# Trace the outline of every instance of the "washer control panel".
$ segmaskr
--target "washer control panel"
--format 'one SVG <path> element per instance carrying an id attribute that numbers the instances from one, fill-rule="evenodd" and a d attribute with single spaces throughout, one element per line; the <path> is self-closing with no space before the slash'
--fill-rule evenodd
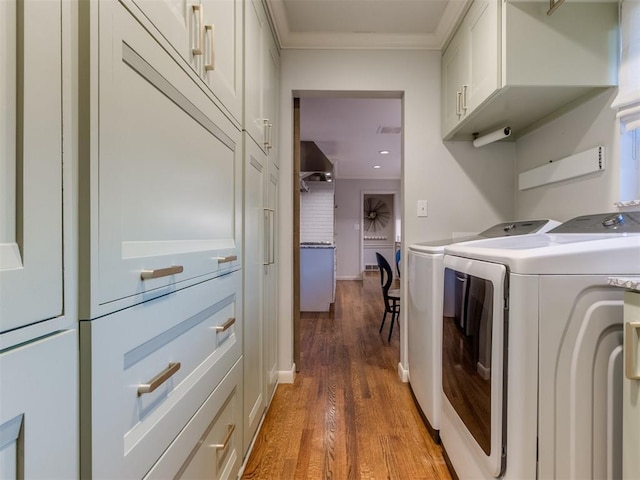
<path id="1" fill-rule="evenodd" d="M 640 212 L 617 212 L 587 215 L 576 217 L 568 221 L 549 231 L 549 233 L 640 233 Z"/>

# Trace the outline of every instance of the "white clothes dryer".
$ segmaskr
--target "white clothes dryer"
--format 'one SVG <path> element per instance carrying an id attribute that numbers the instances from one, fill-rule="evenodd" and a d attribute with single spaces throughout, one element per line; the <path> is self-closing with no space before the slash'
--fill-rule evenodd
<path id="1" fill-rule="evenodd" d="M 561 224 L 553 220 L 532 220 L 501 223 L 495 225 L 475 236 L 418 243 L 410 246 L 408 256 L 408 358 L 409 380 L 414 397 L 422 413 L 426 426 L 435 440 L 439 441 L 441 402 L 441 346 L 443 309 L 446 316 L 453 316 L 455 305 L 452 295 L 447 297 L 447 303 L 443 305 L 443 290 L 454 291 L 456 279 L 452 274 L 443 279 L 443 263 L 445 246 L 460 242 L 509 236 L 516 236 L 545 232 Z M 464 277 L 457 280 L 464 282 Z"/>
<path id="2" fill-rule="evenodd" d="M 443 398 L 441 437 L 449 463 L 460 479 L 498 477 L 506 479 L 618 479 L 622 472 L 622 354 L 623 292 L 608 284 L 608 277 L 614 275 L 636 275 L 640 273 L 640 212 L 584 215 L 571 220 L 545 234 L 484 240 L 445 247 L 444 270 L 467 275 L 469 283 L 466 302 L 468 328 L 461 328 L 453 318 L 443 316 Z"/>

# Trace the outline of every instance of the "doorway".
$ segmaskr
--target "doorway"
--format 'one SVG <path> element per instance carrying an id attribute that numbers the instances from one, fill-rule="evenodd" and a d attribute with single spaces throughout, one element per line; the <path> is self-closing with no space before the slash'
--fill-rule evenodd
<path id="1" fill-rule="evenodd" d="M 384 245 L 391 253 L 390 264 L 395 265 L 395 244 L 401 239 L 402 141 L 402 93 L 348 92 L 297 92 L 299 98 L 294 98 L 294 184 L 303 176 L 304 182 L 294 186 L 294 233 L 294 275 L 294 308 L 293 317 L 294 363 L 300 369 L 300 242 L 313 237 L 312 232 L 300 229 L 310 224 L 317 226 L 319 222 L 309 222 L 305 205 L 311 205 L 325 213 L 314 212 L 315 218 L 333 214 L 330 222 L 323 218 L 325 235 L 321 240 L 331 242 L 335 245 L 334 281 L 347 280 L 361 280 L 365 270 L 364 253 L 364 235 L 386 237 Z M 334 166 L 331 177 L 312 176 L 299 167 L 304 164 L 298 142 L 313 141 Z M 364 223 L 364 193 L 368 195 L 382 195 L 387 202 L 388 214 L 382 212 L 368 231 Z M 367 239 L 367 245 L 382 244 L 380 240 Z M 376 233 L 384 219 L 386 224 L 382 233 Z M 329 197 L 333 202 L 332 206 L 324 205 Z M 327 190 L 331 190 L 333 195 L 326 195 Z M 301 217 L 308 219 L 303 224 Z"/>

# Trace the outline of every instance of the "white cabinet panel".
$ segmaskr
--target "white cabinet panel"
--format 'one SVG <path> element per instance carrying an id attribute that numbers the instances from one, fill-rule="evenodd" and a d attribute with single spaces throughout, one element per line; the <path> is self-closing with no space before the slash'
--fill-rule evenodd
<path id="1" fill-rule="evenodd" d="M 264 283 L 263 290 L 264 294 L 263 305 L 264 343 L 266 376 L 265 381 L 265 401 L 268 405 L 276 387 L 278 378 L 277 360 L 278 344 L 277 340 L 278 336 L 278 275 L 279 265 L 276 250 L 279 243 L 278 232 L 279 213 L 278 208 L 279 182 L 279 171 L 274 162 L 270 162 L 268 176 L 265 180 L 266 185 L 265 192 L 265 246 L 269 248 L 264 252 Z"/>
<path id="2" fill-rule="evenodd" d="M 242 149 L 240 132 L 204 93 L 198 81 L 187 75 L 122 5 L 116 2 L 99 2 L 99 70 L 93 70 L 98 85 L 93 92 L 97 107 L 90 114 L 100 128 L 91 145 L 90 177 L 83 177 L 90 182 L 94 211 L 89 219 L 92 248 L 91 305 L 84 305 L 83 317 L 92 318 L 240 268 L 241 260 L 241 215 Z M 143 280 L 144 272 L 158 271 L 167 275 Z"/>
<path id="3" fill-rule="evenodd" d="M 82 358 L 83 406 L 92 416 L 83 421 L 83 431 L 82 478 L 142 478 L 176 437 L 211 392 L 241 356 L 242 330 L 241 272 L 238 271 L 93 321 L 81 322 Z M 146 390 L 143 385 L 152 386 Z"/>
<path id="4" fill-rule="evenodd" d="M 204 80 L 221 102 L 231 113 L 238 122 L 242 122 L 243 104 L 243 31 L 242 0 L 202 0 L 202 4 L 205 29 L 204 36 L 204 42 L 203 63 L 201 73 Z"/>
<path id="5" fill-rule="evenodd" d="M 0 104 L 3 110 L 0 127 L 0 332 L 5 332 L 61 315 L 63 302 L 62 205 L 62 89 L 61 1 L 40 2 L 30 1 L 19 2 L 11 0 L 0 2 L 0 73 Z"/>
<path id="6" fill-rule="evenodd" d="M 244 0 L 245 42 L 245 85 L 244 128 L 263 151 L 269 155 L 276 154 L 274 147 L 277 135 L 277 118 L 280 62 L 279 53 L 269 26 L 261 0 Z"/>
<path id="7" fill-rule="evenodd" d="M 167 39 L 180 56 L 190 65 L 193 70 L 208 86 L 221 103 L 238 122 L 242 122 L 242 56 L 243 46 L 242 23 L 242 0 L 132 0 L 158 30 L 160 35 Z"/>
<path id="8" fill-rule="evenodd" d="M 244 357 L 244 441 L 243 452 L 246 451 L 258 426 L 265 407 L 264 388 L 264 365 L 263 314 L 263 224 L 264 179 L 267 175 L 266 156 L 249 136 L 245 134 L 245 177 L 244 181 L 245 203 L 244 209 L 245 247 L 244 282 L 245 299 L 244 320 L 245 318 Z"/>
<path id="9" fill-rule="evenodd" d="M 132 0 L 138 6 L 176 50 L 193 68 L 198 68 L 202 54 L 202 38 L 200 34 L 202 27 L 202 13 L 200 0 Z"/>
<path id="10" fill-rule="evenodd" d="M 0 478 L 5 479 L 57 478 L 62 479 L 78 478 L 78 435 L 77 330 L 68 330 L 6 351 L 0 355 L 0 374 L 2 385 L 0 392 Z"/>

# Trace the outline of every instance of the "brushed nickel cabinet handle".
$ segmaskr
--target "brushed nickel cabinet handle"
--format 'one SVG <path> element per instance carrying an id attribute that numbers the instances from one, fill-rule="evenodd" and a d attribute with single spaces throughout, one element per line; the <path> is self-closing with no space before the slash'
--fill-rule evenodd
<path id="1" fill-rule="evenodd" d="M 168 367 L 157 375 L 146 384 L 139 385 L 137 390 L 138 396 L 148 393 L 152 392 L 165 382 L 171 377 L 179 370 L 181 366 L 181 362 L 176 362 L 174 363 L 169 363 Z"/>
<path id="2" fill-rule="evenodd" d="M 270 148 L 271 147 L 270 140 L 269 135 L 270 137 L 270 128 L 272 125 L 269 120 L 270 119 L 263 119 L 264 139 L 263 143 L 266 148 Z"/>
<path id="3" fill-rule="evenodd" d="M 468 86 L 466 85 L 462 85 L 462 93 L 461 98 L 462 96 L 461 106 L 461 110 L 462 112 L 466 112 L 467 108 L 467 92 Z"/>
<path id="4" fill-rule="evenodd" d="M 460 116 L 461 114 L 461 99 L 462 93 L 461 91 L 457 91 L 456 94 L 456 115 Z"/>
<path id="5" fill-rule="evenodd" d="M 231 255 L 223 257 L 218 257 L 218 263 L 227 263 L 232 262 L 237 260 L 237 255 Z"/>
<path id="6" fill-rule="evenodd" d="M 205 71 L 210 71 L 215 70 L 215 27 L 212 23 L 211 25 L 205 25 L 205 32 L 209 30 L 210 40 L 210 62 L 204 65 Z"/>
<path id="7" fill-rule="evenodd" d="M 214 444 L 208 445 L 211 447 L 216 449 L 217 450 L 224 450 L 227 448 L 230 441 L 233 433 L 235 429 L 235 424 L 231 424 L 233 425 L 228 425 L 228 430 L 226 435 L 223 441 L 223 443 L 219 444 Z"/>
<path id="8" fill-rule="evenodd" d="M 143 281 L 144 280 L 159 278 L 176 274 L 182 273 L 184 269 L 182 265 L 178 265 L 160 269 L 148 270 L 142 270 L 140 276 Z"/>
<path id="9" fill-rule="evenodd" d="M 625 324 L 624 341 L 625 376 L 630 380 L 640 380 L 640 371 L 638 357 L 638 348 L 640 333 L 640 322 L 629 322 Z"/>
<path id="10" fill-rule="evenodd" d="M 215 327 L 216 332 L 219 333 L 225 332 L 227 330 L 233 325 L 234 325 L 236 321 L 236 317 L 231 317 L 223 324 Z"/>
<path id="11" fill-rule="evenodd" d="M 203 7 L 198 4 L 192 5 L 193 12 L 197 12 L 198 23 L 197 34 L 197 38 L 198 42 L 192 50 L 192 55 L 202 55 L 203 53 L 204 36 L 203 19 Z"/>

